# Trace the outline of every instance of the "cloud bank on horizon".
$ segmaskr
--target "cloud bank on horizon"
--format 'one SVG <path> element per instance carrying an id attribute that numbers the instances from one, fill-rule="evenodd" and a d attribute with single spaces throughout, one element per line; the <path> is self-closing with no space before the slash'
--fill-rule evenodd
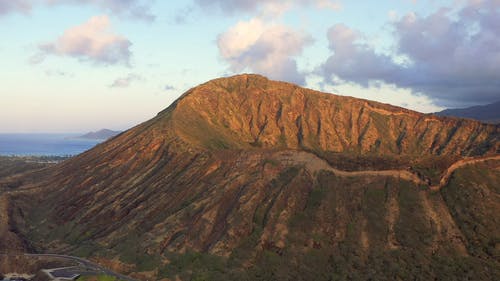
<path id="1" fill-rule="evenodd" d="M 445 0 L 439 3 L 432 0 L 402 0 L 397 3 L 386 1 L 377 2 L 334 0 L 209 0 L 171 1 L 137 0 L 0 0 L 0 20 L 12 25 L 23 24 L 24 29 L 9 33 L 0 47 L 0 56 L 7 56 L 12 65 L 25 63 L 24 77 L 12 75 L 23 81 L 42 73 L 53 81 L 47 91 L 67 90 L 61 85 L 69 75 L 54 75 L 69 72 L 71 78 L 82 83 L 96 85 L 94 93 L 103 95 L 109 91 L 127 93 L 153 91 L 155 96 L 129 97 L 129 106 L 137 106 L 139 98 L 162 107 L 161 99 L 173 100 L 180 95 L 182 90 L 215 77 L 246 72 L 251 72 L 321 90 L 382 101 L 426 112 L 435 111 L 443 107 L 460 107 L 494 102 L 500 99 L 500 0 Z M 61 17 L 61 21 L 45 29 L 41 24 L 47 17 Z M 16 46 L 25 57 L 8 55 L 14 52 L 10 46 Z M 16 92 L 15 82 L 6 90 Z M 19 38 L 24 38 L 24 43 L 15 44 Z M 11 104 L 18 103 L 13 96 Z M 37 92 L 23 88 L 24 92 Z M 29 26 L 30 21 L 39 22 Z"/>
<path id="2" fill-rule="evenodd" d="M 379 54 L 370 46 L 363 42 L 363 33 L 338 23 L 328 30 L 329 48 L 333 53 L 320 68 L 321 75 L 329 82 L 332 76 L 366 86 L 372 81 L 382 81 L 404 88 L 409 88 L 432 97 L 442 104 L 452 104 L 457 101 L 484 103 L 500 100 L 500 1 L 470 1 L 467 5 L 454 14 L 450 8 L 443 8 L 425 17 L 410 13 L 391 23 L 395 38 L 394 55 Z M 403 62 L 395 61 L 395 56 L 405 57 Z"/>

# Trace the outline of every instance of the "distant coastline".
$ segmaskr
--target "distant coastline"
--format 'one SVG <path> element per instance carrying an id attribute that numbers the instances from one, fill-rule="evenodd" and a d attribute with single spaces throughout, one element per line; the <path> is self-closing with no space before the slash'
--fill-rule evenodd
<path id="1" fill-rule="evenodd" d="M 77 155 L 93 147 L 104 140 L 92 139 L 85 139 L 77 138 L 81 135 L 72 133 L 67 134 L 33 133 L 35 134 L 25 133 L 0 133 L 0 156 L 18 156 L 22 157 L 31 156 L 51 156 L 68 157 Z"/>

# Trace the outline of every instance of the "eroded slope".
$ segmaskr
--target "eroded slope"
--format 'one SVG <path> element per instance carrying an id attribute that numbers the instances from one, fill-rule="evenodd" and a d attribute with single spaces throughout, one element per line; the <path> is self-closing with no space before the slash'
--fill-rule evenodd
<path id="1" fill-rule="evenodd" d="M 428 183 L 438 183 L 445 169 L 465 156 L 498 156 L 499 127 L 465 120 L 436 117 L 378 103 L 320 93 L 253 75 L 243 75 L 212 81 L 192 89 L 158 116 L 74 158 L 48 170 L 35 173 L 16 190 L 4 193 L 0 206 L 9 206 L 9 229 L 15 229 L 32 250 L 73 254 L 90 257 L 124 272 L 142 272 L 140 279 L 182 276 L 184 280 L 199 275 L 211 279 L 289 279 L 293 276 L 304 276 L 304 280 L 374 277 L 405 280 L 423 273 L 431 279 L 444 272 L 457 275 L 483 268 L 480 278 L 487 279 L 498 275 L 499 265 L 491 251 L 475 252 L 484 242 L 475 242 L 463 226 L 475 215 L 482 216 L 483 212 L 469 206 L 470 202 L 457 202 L 446 181 L 441 191 L 431 191 Z M 486 185 L 492 202 L 490 208 L 497 211 L 498 191 L 490 187 L 498 181 L 498 160 L 476 163 L 488 167 L 483 181 L 479 178 L 475 185 Z M 491 236 L 488 246 L 498 240 L 489 225 L 481 235 Z M 473 213 L 464 218 L 457 206 L 465 206 Z M 367 269 L 362 268 L 363 262 L 372 265 Z M 450 187 L 455 183 L 450 173 Z M 390 268 L 386 273 L 383 269 L 388 264 Z"/>
<path id="2" fill-rule="evenodd" d="M 248 148 L 252 147 L 306 149 L 317 151 L 346 152 L 374 152 L 383 154 L 432 155 L 454 154 L 463 155 L 477 155 L 489 152 L 498 152 L 499 127 L 470 120 L 437 117 L 371 101 L 322 93 L 302 88 L 292 84 L 272 81 L 260 76 L 252 75 L 241 75 L 236 77 L 217 79 L 203 84 L 189 91 L 176 102 L 172 115 L 176 133 L 189 141 L 207 148 Z"/>

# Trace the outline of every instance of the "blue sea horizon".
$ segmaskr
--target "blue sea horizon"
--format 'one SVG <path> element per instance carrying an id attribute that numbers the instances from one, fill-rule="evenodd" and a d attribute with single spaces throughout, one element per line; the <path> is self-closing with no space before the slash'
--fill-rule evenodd
<path id="1" fill-rule="evenodd" d="M 92 148 L 104 140 L 95 140 L 78 138 L 81 134 L 70 133 L 66 134 L 62 133 L 0 133 L 0 156 L 74 156 Z"/>

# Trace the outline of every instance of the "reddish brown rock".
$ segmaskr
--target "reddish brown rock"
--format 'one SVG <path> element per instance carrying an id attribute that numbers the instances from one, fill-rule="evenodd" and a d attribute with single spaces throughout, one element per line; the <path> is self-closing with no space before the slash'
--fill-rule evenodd
<path id="1" fill-rule="evenodd" d="M 455 161 L 465 157 L 498 156 L 500 127 L 473 121 L 429 115 L 375 102 L 317 92 L 287 83 L 272 81 L 258 75 L 240 75 L 211 81 L 188 91 L 173 104 L 155 117 L 72 159 L 31 176 L 36 179 L 10 193 L 10 204 L 19 210 L 19 215 L 10 219 L 22 235 L 27 235 L 33 249 L 95 257 L 127 272 L 145 272 L 139 276 L 162 275 L 156 270 L 170 263 L 170 253 L 182 254 L 194 251 L 232 258 L 247 267 L 257 263 L 262 253 L 272 252 L 281 257 L 295 252 L 299 256 L 311 250 L 338 252 L 345 245 L 356 245 L 360 258 L 367 258 L 372 254 L 404 249 L 418 249 L 424 253 L 469 254 L 466 236 L 458 226 L 440 193 L 431 194 L 427 182 L 436 177 Z M 498 160 L 482 161 L 476 165 L 489 165 L 491 172 L 485 176 L 487 187 L 498 178 Z M 430 238 L 413 238 L 427 233 Z"/>

